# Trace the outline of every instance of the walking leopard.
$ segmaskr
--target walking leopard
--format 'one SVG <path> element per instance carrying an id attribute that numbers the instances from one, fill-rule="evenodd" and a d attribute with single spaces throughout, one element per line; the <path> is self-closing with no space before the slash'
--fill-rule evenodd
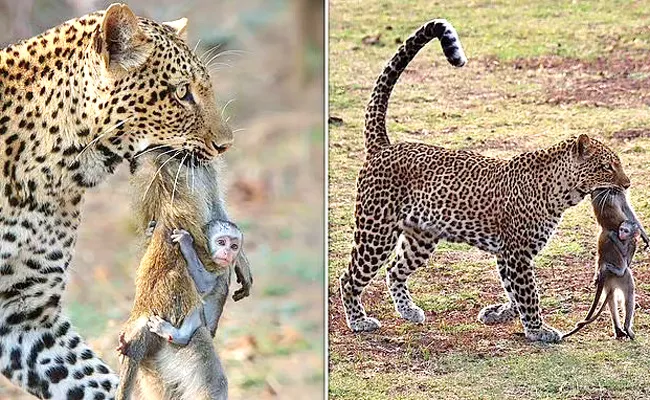
<path id="1" fill-rule="evenodd" d="M 340 276 L 340 290 L 348 326 L 355 332 L 376 330 L 382 325 L 377 319 L 367 316 L 361 300 L 361 293 L 394 250 L 396 254 L 388 267 L 386 282 L 397 312 L 402 318 L 417 323 L 425 322 L 425 313 L 415 303 L 407 287 L 407 278 L 419 267 L 425 265 L 441 239 L 467 243 L 496 256 L 498 270 L 508 302 L 484 307 L 479 314 L 479 321 L 488 324 L 503 323 L 520 317 L 527 338 L 534 341 L 557 342 L 562 337 L 557 330 L 543 323 L 532 258 L 541 251 L 557 227 L 565 210 L 577 204 L 595 188 L 628 188 L 630 183 L 616 154 L 602 143 L 585 135 L 563 141 L 549 148 L 521 154 L 508 160 L 486 157 L 473 152 L 452 150 L 421 143 L 390 143 L 386 130 L 386 113 L 390 94 L 401 73 L 424 45 L 436 37 L 440 40 L 444 54 L 452 65 L 460 67 L 467 62 L 456 30 L 446 20 L 432 20 L 421 27 L 399 48 L 376 81 L 365 115 L 365 140 L 366 158 L 357 180 L 354 241 L 349 268 Z"/>

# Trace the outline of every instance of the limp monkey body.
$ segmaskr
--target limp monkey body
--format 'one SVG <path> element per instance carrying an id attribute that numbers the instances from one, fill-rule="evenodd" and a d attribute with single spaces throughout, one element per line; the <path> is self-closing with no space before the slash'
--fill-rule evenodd
<path id="1" fill-rule="evenodd" d="M 227 381 L 218 357 L 211 342 L 227 295 L 231 274 L 231 268 L 215 263 L 208 253 L 208 240 L 204 227 L 212 219 L 227 219 L 219 189 L 217 169 L 213 166 L 184 169 L 177 160 L 150 153 L 132 179 L 135 190 L 135 210 L 142 228 L 155 219 L 156 224 L 147 240 L 147 246 L 136 274 L 136 291 L 133 309 L 124 329 L 124 355 L 118 399 L 129 399 L 137 380 L 143 396 L 148 399 L 227 399 Z M 220 300 L 213 311 L 213 326 L 200 326 L 193 334 L 186 346 L 180 346 L 169 343 L 151 330 L 150 317 L 157 316 L 175 326 L 179 326 L 201 306 L 202 297 L 188 270 L 188 265 L 180 247 L 172 238 L 175 229 L 182 227 L 193 237 L 197 257 L 208 272 L 218 277 L 212 293 Z M 241 251 L 237 260 L 238 276 L 242 277 L 243 290 L 247 292 L 251 282 L 248 261 Z"/>
<path id="2" fill-rule="evenodd" d="M 633 330 L 634 302 L 635 285 L 630 265 L 636 250 L 636 237 L 640 234 L 647 246 L 649 242 L 646 234 L 633 211 L 627 202 L 625 192 L 619 190 L 605 189 L 600 189 L 592 192 L 592 205 L 598 222 L 602 229 L 598 239 L 598 259 L 596 265 L 594 280 L 596 287 L 596 292 L 594 300 L 585 318 L 577 324 L 573 330 L 563 335 L 563 338 L 573 335 L 584 327 L 597 319 L 607 305 L 610 309 L 615 337 L 634 339 L 635 335 Z M 621 328 L 618 308 L 619 303 L 624 306 L 625 314 L 625 322 Z M 604 292 L 604 301 L 598 310 L 598 305 Z"/>

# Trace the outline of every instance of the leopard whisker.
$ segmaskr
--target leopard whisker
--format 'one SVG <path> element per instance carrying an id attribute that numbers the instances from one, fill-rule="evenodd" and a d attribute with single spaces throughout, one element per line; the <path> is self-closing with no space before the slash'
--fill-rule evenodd
<path id="1" fill-rule="evenodd" d="M 152 179 L 148 185 L 143 196 L 142 200 L 144 201 L 148 192 L 153 184 L 155 180 L 158 176 L 163 167 L 170 161 L 175 158 L 178 153 L 182 152 L 182 150 L 178 150 L 175 154 L 169 157 L 158 169 L 155 173 Z"/>
<path id="2" fill-rule="evenodd" d="M 229 55 L 242 55 L 247 53 L 249 53 L 242 50 L 236 50 L 232 49 L 234 50 L 228 50 L 218 53 L 215 55 L 206 63 L 207 67 L 211 67 L 210 62 L 218 58 L 219 57 Z"/>
<path id="3" fill-rule="evenodd" d="M 192 184 L 191 193 L 194 194 L 195 180 L 195 166 L 194 168 L 195 162 L 195 156 L 193 152 L 192 155 L 192 166 L 193 164 L 192 173 Z"/>
<path id="4" fill-rule="evenodd" d="M 174 181 L 171 199 L 171 201 L 172 207 L 174 201 L 176 188 L 181 169 L 189 153 L 187 153 L 182 159 L 179 165 L 177 173 Z"/>
<path id="5" fill-rule="evenodd" d="M 223 120 L 224 113 L 228 106 L 234 101 L 235 101 L 235 98 L 232 98 L 226 103 L 222 109 L 221 113 L 221 117 Z"/>
<path id="6" fill-rule="evenodd" d="M 140 153 L 133 157 L 134 159 L 139 157 L 152 151 L 162 148 L 167 147 L 164 145 L 158 145 L 160 146 L 155 146 L 152 148 L 148 149 L 141 153 Z"/>
<path id="7" fill-rule="evenodd" d="M 173 149 L 166 151 L 160 154 L 156 157 L 156 160 L 160 158 L 162 156 L 166 154 L 170 153 L 174 151 L 178 151 L 176 149 Z M 181 151 L 183 150 L 178 150 Z"/>
<path id="8" fill-rule="evenodd" d="M 207 59 L 207 57 L 210 57 L 212 52 L 219 49 L 222 45 L 223 44 L 219 43 L 208 50 L 204 53 L 202 54 L 200 58 L 203 63 L 207 66 L 208 63 L 205 62 L 205 59 Z"/>
<path id="9" fill-rule="evenodd" d="M 192 51 L 195 53 L 196 53 L 196 51 L 201 41 L 201 39 L 199 39 L 195 45 Z"/>
<path id="10" fill-rule="evenodd" d="M 103 137 L 107 134 L 118 128 L 134 118 L 135 117 L 129 117 L 112 126 L 105 131 L 101 133 L 83 148 L 76 156 L 74 160 L 77 161 L 80 156 L 90 147 L 94 144 L 95 144 Z"/>

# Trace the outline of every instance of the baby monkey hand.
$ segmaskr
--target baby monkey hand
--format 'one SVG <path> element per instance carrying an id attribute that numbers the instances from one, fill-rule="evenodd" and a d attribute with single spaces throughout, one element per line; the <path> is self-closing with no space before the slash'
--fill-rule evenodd
<path id="1" fill-rule="evenodd" d="M 191 246 L 193 243 L 193 238 L 190 233 L 182 229 L 174 229 L 171 238 L 174 243 L 179 243 L 182 247 L 187 246 Z"/>

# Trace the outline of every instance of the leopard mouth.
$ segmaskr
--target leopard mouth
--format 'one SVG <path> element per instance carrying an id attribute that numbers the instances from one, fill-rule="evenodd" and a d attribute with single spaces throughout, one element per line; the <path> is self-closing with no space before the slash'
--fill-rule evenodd
<path id="1" fill-rule="evenodd" d="M 625 192 L 624 188 L 620 186 L 611 184 L 613 185 L 602 185 L 595 187 L 591 190 L 591 193 L 598 192 L 610 192 L 614 193 L 621 192 Z"/>
<path id="2" fill-rule="evenodd" d="M 171 146 L 159 145 L 149 145 L 144 149 L 134 154 L 134 159 L 145 154 L 150 154 L 156 158 L 160 158 L 164 157 L 164 162 L 170 159 L 174 159 L 183 162 L 192 167 L 198 167 L 206 164 L 210 161 L 206 156 L 199 152 L 185 149 L 178 149 Z"/>

